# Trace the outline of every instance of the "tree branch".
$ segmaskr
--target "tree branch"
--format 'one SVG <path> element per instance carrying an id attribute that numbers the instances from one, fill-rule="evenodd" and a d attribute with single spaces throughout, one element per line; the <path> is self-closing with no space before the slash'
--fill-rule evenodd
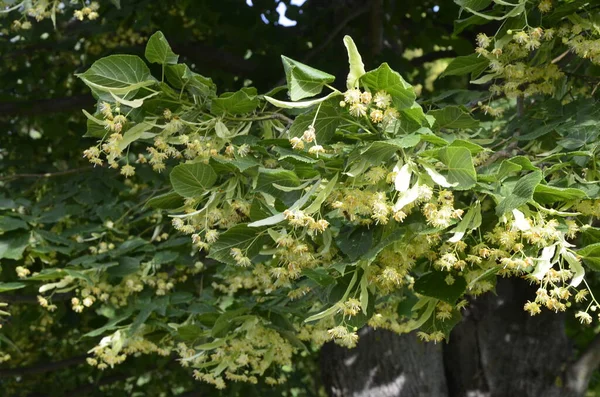
<path id="1" fill-rule="evenodd" d="M 10 369 L 0 369 L 0 379 L 15 376 L 21 376 L 37 374 L 54 371 L 59 369 L 66 368 L 71 366 L 83 364 L 87 356 L 88 355 L 82 355 L 59 361 L 47 363 L 40 364 L 34 366 Z"/>
<path id="2" fill-rule="evenodd" d="M 0 294 L 0 302 L 13 303 L 34 304 L 38 304 L 37 296 L 33 295 L 18 295 Z M 72 293 L 59 293 L 46 298 L 53 302 L 60 302 L 67 301 L 71 299 L 73 295 Z"/>
<path id="3" fill-rule="evenodd" d="M 88 167 L 85 167 L 73 169 L 51 173 L 35 174 L 31 173 L 17 174 L 0 177 L 0 181 L 8 181 L 16 179 L 25 178 L 48 178 L 61 176 L 71 174 L 88 171 L 94 169 L 93 165 Z"/>
<path id="4" fill-rule="evenodd" d="M 69 391 L 64 394 L 65 397 L 77 397 L 81 396 L 88 395 L 99 388 L 101 386 L 107 385 L 121 381 L 123 381 L 132 376 L 133 375 L 129 375 L 121 374 L 119 375 L 109 376 L 102 378 L 96 382 L 84 385 L 76 388 Z"/>
<path id="5" fill-rule="evenodd" d="M 575 362 L 570 366 L 566 372 L 566 385 L 567 389 L 571 390 L 578 394 L 583 395 L 587 389 L 593 373 L 600 364 L 600 335 L 597 335 L 587 348 Z"/>
<path id="6" fill-rule="evenodd" d="M 0 102 L 0 115 L 4 116 L 19 115 L 36 115 L 48 113 L 53 113 L 70 111 L 94 105 L 96 101 L 94 99 L 91 95 L 77 95 L 69 97 L 44 99 L 32 101 L 10 102 Z"/>
<path id="7" fill-rule="evenodd" d="M 327 48 L 334 38 L 353 20 L 370 10 L 372 6 L 370 2 L 366 4 L 347 15 L 337 26 L 332 29 L 330 34 L 321 42 L 321 44 L 309 53 L 303 58 L 303 62 L 308 62 L 317 55 Z"/>

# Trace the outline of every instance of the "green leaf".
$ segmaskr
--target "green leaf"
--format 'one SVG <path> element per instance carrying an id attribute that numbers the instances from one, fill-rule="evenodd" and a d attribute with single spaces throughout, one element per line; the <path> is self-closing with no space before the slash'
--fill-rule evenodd
<path id="1" fill-rule="evenodd" d="M 152 63 L 157 63 L 162 65 L 171 64 L 177 64 L 179 56 L 173 52 L 169 44 L 164 35 L 161 31 L 158 31 L 152 35 L 148 41 L 145 51 L 145 56 L 148 61 Z"/>
<path id="2" fill-rule="evenodd" d="M 156 79 L 153 78 L 146 64 L 139 57 L 131 55 L 112 55 L 96 61 L 86 72 L 76 75 L 97 94 L 104 92 L 109 92 L 119 95 L 127 94 L 143 87 L 147 87 L 156 83 Z"/>
<path id="3" fill-rule="evenodd" d="M 259 102 L 256 89 L 247 87 L 233 93 L 229 92 L 221 94 L 219 97 L 212 100 L 211 111 L 213 114 L 218 115 L 228 114 L 237 115 L 253 112 L 258 106 Z"/>
<path id="4" fill-rule="evenodd" d="M 478 126 L 479 122 L 476 120 L 468 113 L 456 106 L 448 106 L 442 109 L 430 111 L 428 114 L 434 116 L 436 120 L 435 126 L 441 129 L 454 128 L 461 129 L 474 128 Z"/>
<path id="5" fill-rule="evenodd" d="M 399 150 L 416 146 L 421 141 L 421 136 L 417 134 L 412 134 L 399 138 L 390 139 L 383 141 L 377 141 L 370 144 L 367 148 L 360 151 L 360 157 L 369 163 L 374 165 L 378 165 L 383 161 L 389 161 Z"/>
<path id="6" fill-rule="evenodd" d="M 0 216 L 0 233 L 4 233 L 10 231 L 20 229 L 28 229 L 28 224 L 21 219 L 9 216 Z"/>
<path id="7" fill-rule="evenodd" d="M 472 55 L 456 57 L 452 60 L 445 70 L 440 76 L 440 78 L 448 76 L 456 76 L 465 75 L 470 73 L 477 75 L 487 68 L 489 61 L 485 57 L 481 57 L 476 54 L 470 54 Z"/>
<path id="8" fill-rule="evenodd" d="M 15 234 L 11 233 L 0 236 L 0 259 L 9 259 L 18 260 L 22 258 L 24 250 L 29 244 L 29 233 L 17 233 Z"/>
<path id="9" fill-rule="evenodd" d="M 153 197 L 146 202 L 146 207 L 154 208 L 159 209 L 175 209 L 181 207 L 184 203 L 184 199 L 176 192 L 172 191 L 172 192 L 167 193 Z"/>
<path id="10" fill-rule="evenodd" d="M 263 192 L 280 199 L 288 205 L 292 205 L 299 197 L 299 192 L 284 192 L 273 186 L 274 184 L 289 187 L 296 187 L 302 184 L 300 180 L 295 172 L 283 169 L 270 169 L 260 168 L 255 190 L 261 192 Z"/>
<path id="11" fill-rule="evenodd" d="M 338 178 L 338 174 L 336 174 L 317 195 L 311 204 L 303 210 L 306 214 L 310 215 L 320 210 L 322 204 L 329 196 L 332 192 L 336 185 Z"/>
<path id="12" fill-rule="evenodd" d="M 350 89 L 354 88 L 358 88 L 359 80 L 366 72 L 361 56 L 353 40 L 350 36 L 346 35 L 343 40 L 345 46 L 347 50 L 349 63 L 349 73 L 347 77 L 347 88 Z"/>
<path id="13" fill-rule="evenodd" d="M 477 181 L 477 175 L 472 160 L 471 153 L 467 148 L 461 147 L 455 147 L 449 146 L 440 150 L 439 159 L 447 166 L 448 170 L 447 181 L 451 184 L 457 183 L 457 186 L 453 189 L 458 190 L 465 190 L 469 189 L 475 185 Z"/>
<path id="14" fill-rule="evenodd" d="M 451 232 L 454 233 L 453 237 L 448 240 L 450 242 L 455 243 L 461 240 L 464 235 L 469 231 L 477 229 L 482 223 L 481 206 L 479 202 L 478 202 L 469 209 L 462 219 L 458 224 Z"/>
<path id="15" fill-rule="evenodd" d="M 170 180 L 174 190 L 178 194 L 184 197 L 197 197 L 201 195 L 216 182 L 217 175 L 210 166 L 202 163 L 193 163 L 189 164 L 180 164 L 173 169 L 170 175 Z"/>
<path id="16" fill-rule="evenodd" d="M 491 4 L 492 0 L 454 0 L 455 3 L 460 6 L 464 8 L 469 8 L 478 11 L 482 10 L 486 8 Z"/>
<path id="17" fill-rule="evenodd" d="M 336 96 L 342 95 L 342 93 L 338 91 L 334 91 L 324 97 L 306 101 L 291 102 L 278 100 L 268 96 L 264 96 L 264 99 L 273 105 L 280 108 L 293 109 L 297 108 L 298 109 L 307 108 L 316 105 Z"/>
<path id="18" fill-rule="evenodd" d="M 445 279 L 451 274 L 447 272 L 433 271 L 423 275 L 416 280 L 414 284 L 414 291 L 420 294 L 442 300 L 447 302 L 453 304 L 464 294 L 467 284 L 466 280 L 461 276 L 454 274 L 450 275 L 454 278 L 454 282 L 449 286 Z"/>
<path id="19" fill-rule="evenodd" d="M 302 270 L 302 274 L 319 285 L 320 286 L 325 287 L 331 285 L 335 283 L 335 278 L 330 275 L 325 268 L 320 268 L 310 269 L 306 268 Z"/>
<path id="20" fill-rule="evenodd" d="M 497 181 L 501 181 L 508 176 L 513 173 L 514 173 L 518 172 L 522 170 L 522 166 L 513 162 L 510 160 L 503 160 L 501 164 L 499 169 L 496 174 Z"/>
<path id="21" fill-rule="evenodd" d="M 356 227 L 348 225 L 344 225 L 335 239 L 335 241 L 338 247 L 351 261 L 355 261 L 368 252 L 372 245 L 373 239 L 373 229 L 363 226 Z"/>
<path id="22" fill-rule="evenodd" d="M 318 116 L 316 108 L 306 113 L 304 113 L 296 117 L 289 130 L 289 137 L 301 137 L 311 124 L 315 121 L 314 127 L 317 140 L 319 144 L 329 143 L 333 137 L 337 128 L 341 121 L 339 113 L 338 107 L 323 103 L 318 111 Z M 315 119 L 315 115 L 317 115 L 316 121 Z"/>
<path id="23" fill-rule="evenodd" d="M 411 107 L 400 110 L 401 118 L 407 118 L 417 123 L 422 126 L 430 127 L 434 125 L 435 119 L 433 116 L 425 114 L 421 105 L 415 102 L 411 106 Z"/>
<path id="24" fill-rule="evenodd" d="M 137 250 L 142 247 L 146 246 L 150 244 L 149 242 L 139 237 L 133 237 L 126 241 L 121 244 L 120 246 L 113 250 L 109 251 L 109 254 L 113 257 L 118 258 L 128 253 L 133 252 Z"/>
<path id="25" fill-rule="evenodd" d="M 388 93 L 392 97 L 392 101 L 395 107 L 400 110 L 412 107 L 416 98 L 414 91 L 411 85 L 406 82 L 399 73 L 392 70 L 387 63 L 383 63 L 380 67 L 375 70 L 368 72 L 361 77 L 361 81 L 363 86 L 375 92 L 382 90 Z"/>
<path id="26" fill-rule="evenodd" d="M 398 228 L 387 235 L 387 236 L 380 240 L 378 244 L 374 247 L 368 250 L 361 258 L 363 260 L 369 262 L 374 260 L 380 252 L 390 245 L 400 240 L 404 237 L 405 232 L 405 228 Z"/>
<path id="27" fill-rule="evenodd" d="M 301 99 L 314 96 L 320 93 L 324 85 L 333 82 L 336 77 L 284 56 L 281 56 L 285 72 L 290 97 L 292 101 L 297 101 Z"/>
<path id="28" fill-rule="evenodd" d="M 175 65 L 167 65 L 165 69 L 165 75 L 169 84 L 178 89 L 186 88 L 191 94 L 204 98 L 207 97 L 214 97 L 216 94 L 216 86 L 212 81 L 212 80 L 190 70 L 188 66 L 184 64 L 179 64 Z"/>
<path id="29" fill-rule="evenodd" d="M 531 173 L 519 179 L 514 186 L 511 192 L 508 196 L 501 200 L 496 208 L 496 214 L 500 216 L 527 203 L 528 201 L 533 199 L 533 195 L 536 188 L 543 178 L 542 172 L 538 170 Z"/>
<path id="30" fill-rule="evenodd" d="M 118 328 L 118 324 L 124 321 L 130 317 L 133 311 L 131 308 L 119 316 L 114 318 L 106 323 L 104 326 L 97 329 L 89 332 L 83 335 L 85 337 L 96 337 L 103 334 L 108 331 L 114 330 L 114 329 Z"/>
<path id="31" fill-rule="evenodd" d="M 0 282 L 0 293 L 19 289 L 23 288 L 28 284 L 21 282 Z"/>
<path id="32" fill-rule="evenodd" d="M 235 265 L 236 262 L 231 255 L 231 248 L 239 248 L 251 259 L 257 256 L 263 245 L 268 244 L 270 240 L 269 236 L 262 233 L 260 229 L 248 227 L 246 224 L 238 224 L 220 235 L 219 239 L 211 247 L 208 257 L 229 265 Z"/>
<path id="33" fill-rule="evenodd" d="M 123 138 L 118 142 L 119 148 L 124 151 L 131 143 L 141 138 L 143 134 L 151 129 L 151 125 L 145 122 L 140 123 L 135 125 L 130 128 L 123 134 Z"/>
<path id="34" fill-rule="evenodd" d="M 586 193 L 582 190 L 574 188 L 562 188 L 546 185 L 540 184 L 536 186 L 533 197 L 535 201 L 541 204 L 549 204 L 560 201 L 567 201 L 585 199 L 589 198 Z"/>
<path id="35" fill-rule="evenodd" d="M 587 246 L 577 251 L 577 254 L 582 257 L 583 261 L 589 266 L 596 271 L 600 271 L 600 243 L 596 243 Z"/>

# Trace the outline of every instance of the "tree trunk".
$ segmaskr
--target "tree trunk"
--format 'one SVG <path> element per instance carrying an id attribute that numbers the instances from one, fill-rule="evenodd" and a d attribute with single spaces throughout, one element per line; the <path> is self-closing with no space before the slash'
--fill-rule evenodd
<path id="1" fill-rule="evenodd" d="M 362 329 L 360 342 L 356 348 L 349 350 L 330 343 L 323 347 L 321 354 L 321 366 L 324 386 L 331 397 L 393 397 L 513 397 L 579 397 L 584 393 L 562 386 L 570 383 L 565 379 L 566 367 L 573 354 L 573 349 L 565 333 L 563 315 L 546 311 L 533 318 L 523 311 L 523 304 L 535 294 L 535 289 L 522 280 L 510 280 L 500 279 L 497 286 L 497 296 L 491 293 L 474 300 L 465 312 L 463 321 L 452 331 L 449 343 L 437 345 L 418 341 L 414 334 L 397 335 L 387 331 Z"/>

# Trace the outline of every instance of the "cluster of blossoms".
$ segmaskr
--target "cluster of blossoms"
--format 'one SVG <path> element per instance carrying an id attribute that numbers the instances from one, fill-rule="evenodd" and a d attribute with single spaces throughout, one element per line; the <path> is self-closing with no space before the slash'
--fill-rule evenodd
<path id="1" fill-rule="evenodd" d="M 300 150 L 305 150 L 305 144 L 312 143 L 312 146 L 308 149 L 308 153 L 316 155 L 318 158 L 318 155 L 327 152 L 322 146 L 317 144 L 317 139 L 315 130 L 314 125 L 310 125 L 304 132 L 301 137 L 293 137 L 289 139 L 293 149 Z"/>
<path id="2" fill-rule="evenodd" d="M 269 367 L 274 363 L 276 367 L 291 366 L 295 348 L 276 331 L 265 327 L 259 317 L 251 316 L 238 327 L 232 338 L 220 339 L 221 344 L 213 348 L 207 348 L 198 355 L 197 350 L 184 343 L 179 343 L 176 350 L 180 357 L 180 361 L 183 366 L 198 368 L 194 370 L 194 378 L 214 385 L 219 389 L 223 389 L 226 385 L 225 380 L 237 382 L 248 382 L 254 384 L 258 383 L 258 377 L 268 373 L 265 382 L 272 385 L 284 383 L 287 379 L 284 374 L 269 374 Z M 223 370 L 215 369 L 217 366 Z"/>
<path id="3" fill-rule="evenodd" d="M 309 232 L 324 232 L 327 227 L 329 226 L 329 222 L 324 219 L 316 220 L 311 216 L 306 214 L 301 210 L 287 210 L 283 213 L 285 218 L 289 223 L 289 225 L 295 228 L 306 227 L 308 228 Z"/>
<path id="4" fill-rule="evenodd" d="M 54 15 L 60 13 L 64 13 L 65 7 L 63 3 L 57 4 L 57 1 L 41 0 L 32 0 L 27 3 L 23 19 L 27 16 L 34 18 L 37 22 L 47 19 L 54 18 Z M 90 20 L 96 20 L 99 16 L 98 11 L 100 7 L 97 1 L 93 1 L 89 5 L 77 10 L 75 10 L 73 16 L 80 21 L 87 19 Z M 14 20 L 11 27 L 15 30 L 29 30 L 32 26 L 31 22 L 25 20 Z"/>
<path id="5" fill-rule="evenodd" d="M 103 338 L 98 345 L 92 349 L 87 353 L 93 353 L 95 357 L 89 357 L 86 359 L 88 364 L 96 367 L 102 370 L 124 362 L 128 356 L 155 353 L 165 357 L 170 355 L 173 348 L 168 343 L 162 347 L 144 338 L 138 334 L 131 336 L 127 336 L 119 330 L 112 334 Z"/>
<path id="6" fill-rule="evenodd" d="M 80 21 L 82 21 L 87 18 L 89 20 L 94 20 L 98 18 L 99 16 L 98 12 L 97 12 L 99 8 L 99 4 L 96 2 L 91 2 L 89 6 L 83 7 L 82 9 L 74 11 L 74 17 Z"/>
<path id="7" fill-rule="evenodd" d="M 348 112 L 355 117 L 360 118 L 368 116 L 371 121 L 376 124 L 382 123 L 385 125 L 399 117 L 399 112 L 392 106 L 392 99 L 390 95 L 384 91 L 379 91 L 373 95 L 367 91 L 362 92 L 358 89 L 349 89 L 344 94 L 344 100 L 340 102 L 340 107 L 348 107 Z"/>
<path id="8" fill-rule="evenodd" d="M 564 76 L 556 64 L 552 63 L 534 66 L 528 65 L 527 61 L 531 51 L 538 49 L 543 41 L 552 41 L 557 34 L 554 30 L 537 27 L 515 32 L 510 31 L 506 34 L 512 35 L 510 43 L 488 50 L 494 40 L 483 33 L 478 34 L 477 39 L 478 46 L 476 52 L 489 60 L 489 71 L 494 74 L 495 78 L 505 80 L 503 84 L 493 84 L 489 90 L 495 95 L 503 94 L 511 99 L 521 95 L 528 96 L 540 93 L 545 94 L 553 94 L 555 89 L 555 82 Z M 488 113 L 498 117 L 501 113 L 488 106 L 483 109 Z"/>

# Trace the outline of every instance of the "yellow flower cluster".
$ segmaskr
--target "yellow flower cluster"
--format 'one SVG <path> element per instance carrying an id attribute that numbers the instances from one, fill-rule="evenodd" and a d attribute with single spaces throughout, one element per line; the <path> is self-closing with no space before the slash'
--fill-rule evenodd
<path id="1" fill-rule="evenodd" d="M 179 343 L 176 350 L 180 357 L 181 364 L 186 367 L 191 366 L 199 369 L 194 370 L 194 377 L 222 389 L 226 387 L 226 381 L 257 383 L 258 377 L 266 373 L 270 375 L 269 368 L 273 363 L 276 367 L 291 366 L 295 348 L 276 331 L 265 327 L 260 318 L 252 316 L 241 324 L 229 338 L 220 340 L 224 343 L 209 351 L 199 354 L 195 350 L 184 343 Z M 279 384 L 285 382 L 286 376 L 282 375 L 269 376 L 267 382 L 271 384 Z"/>
<path id="2" fill-rule="evenodd" d="M 379 91 L 373 95 L 367 91 L 362 92 L 358 89 L 350 89 L 344 93 L 344 100 L 340 102 L 340 107 L 347 107 L 350 114 L 358 119 L 368 115 L 371 121 L 376 124 L 382 123 L 386 124 L 398 118 L 399 114 L 395 108 L 391 107 L 392 103 L 392 98 L 386 91 Z"/>

